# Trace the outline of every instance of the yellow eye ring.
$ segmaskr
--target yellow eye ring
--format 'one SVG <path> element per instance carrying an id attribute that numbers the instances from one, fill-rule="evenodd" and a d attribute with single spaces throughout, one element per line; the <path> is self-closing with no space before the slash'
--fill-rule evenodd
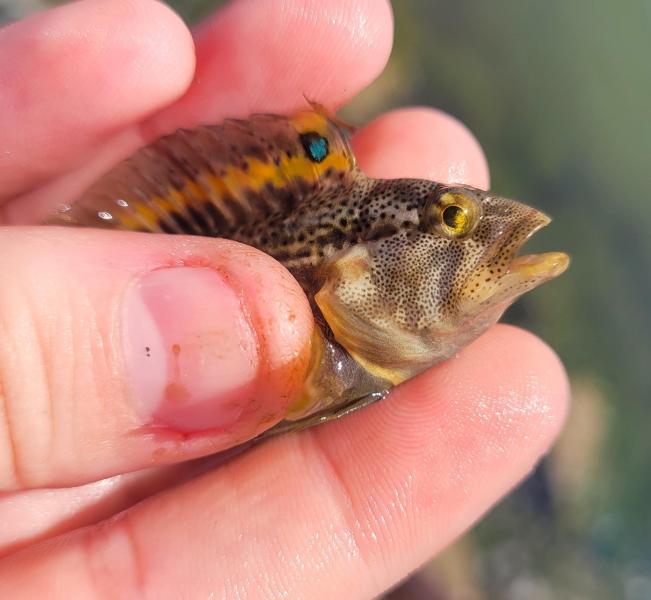
<path id="1" fill-rule="evenodd" d="M 480 217 L 480 209 L 476 201 L 467 195 L 462 193 L 452 192 L 446 192 L 441 195 L 436 204 L 436 224 L 438 229 L 447 237 L 455 238 L 469 235 L 474 229 Z"/>

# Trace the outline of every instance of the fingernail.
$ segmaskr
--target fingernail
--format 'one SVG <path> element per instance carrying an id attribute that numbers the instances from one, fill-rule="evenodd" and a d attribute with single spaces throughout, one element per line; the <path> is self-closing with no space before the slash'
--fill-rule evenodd
<path id="1" fill-rule="evenodd" d="M 136 410 L 148 424 L 172 427 L 186 431 L 228 427 L 237 421 L 252 395 L 258 366 L 256 338 L 238 297 L 220 274 L 209 268 L 174 267 L 150 272 L 128 289 L 125 299 L 125 344 L 128 377 Z"/>

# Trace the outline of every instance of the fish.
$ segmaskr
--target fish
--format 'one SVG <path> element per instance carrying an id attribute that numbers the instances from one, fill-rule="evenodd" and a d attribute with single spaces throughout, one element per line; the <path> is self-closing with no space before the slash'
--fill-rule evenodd
<path id="1" fill-rule="evenodd" d="M 551 222 L 549 217 L 533 207 L 471 186 L 411 178 L 379 179 L 369 177 L 358 167 L 350 142 L 353 129 L 314 102 L 309 109 L 290 115 L 261 114 L 175 131 L 140 149 L 106 173 L 76 200 L 50 217 L 46 223 L 130 231 L 222 237 L 253 246 L 277 259 L 292 273 L 309 299 L 315 322 L 310 363 L 302 389 L 281 418 L 261 434 L 262 438 L 330 421 L 384 398 L 393 387 L 452 357 L 501 318 L 505 310 L 521 295 L 566 271 L 570 258 L 563 252 L 519 255 L 520 248 L 537 231 Z"/>

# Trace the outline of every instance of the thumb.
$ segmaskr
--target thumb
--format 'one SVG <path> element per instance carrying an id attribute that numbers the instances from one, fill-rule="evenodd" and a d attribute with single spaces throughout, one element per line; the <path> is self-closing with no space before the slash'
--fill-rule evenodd
<path id="1" fill-rule="evenodd" d="M 313 320 L 307 301 L 298 284 L 278 262 L 251 248 L 224 240 L 190 237 L 36 227 L 0 229 L 0 415 L 0 490 L 77 485 L 127 471 L 185 460 L 222 450 L 252 437 L 279 420 L 302 384 L 309 358 L 309 342 Z"/>

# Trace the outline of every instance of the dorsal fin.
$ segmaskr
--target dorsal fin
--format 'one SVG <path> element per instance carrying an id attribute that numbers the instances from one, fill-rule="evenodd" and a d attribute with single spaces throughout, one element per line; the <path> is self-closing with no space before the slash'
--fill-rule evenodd
<path id="1" fill-rule="evenodd" d="M 139 150 L 103 176 L 83 194 L 79 200 L 47 221 L 52 224 L 68 224 L 129 230 L 223 236 L 267 216 L 288 213 L 299 203 L 323 188 L 346 185 L 353 180 L 356 163 L 344 129 L 318 105 L 312 104 L 316 110 L 301 112 L 291 117 L 260 114 L 245 120 L 226 120 L 221 125 L 199 127 L 191 130 L 179 130 Z"/>

